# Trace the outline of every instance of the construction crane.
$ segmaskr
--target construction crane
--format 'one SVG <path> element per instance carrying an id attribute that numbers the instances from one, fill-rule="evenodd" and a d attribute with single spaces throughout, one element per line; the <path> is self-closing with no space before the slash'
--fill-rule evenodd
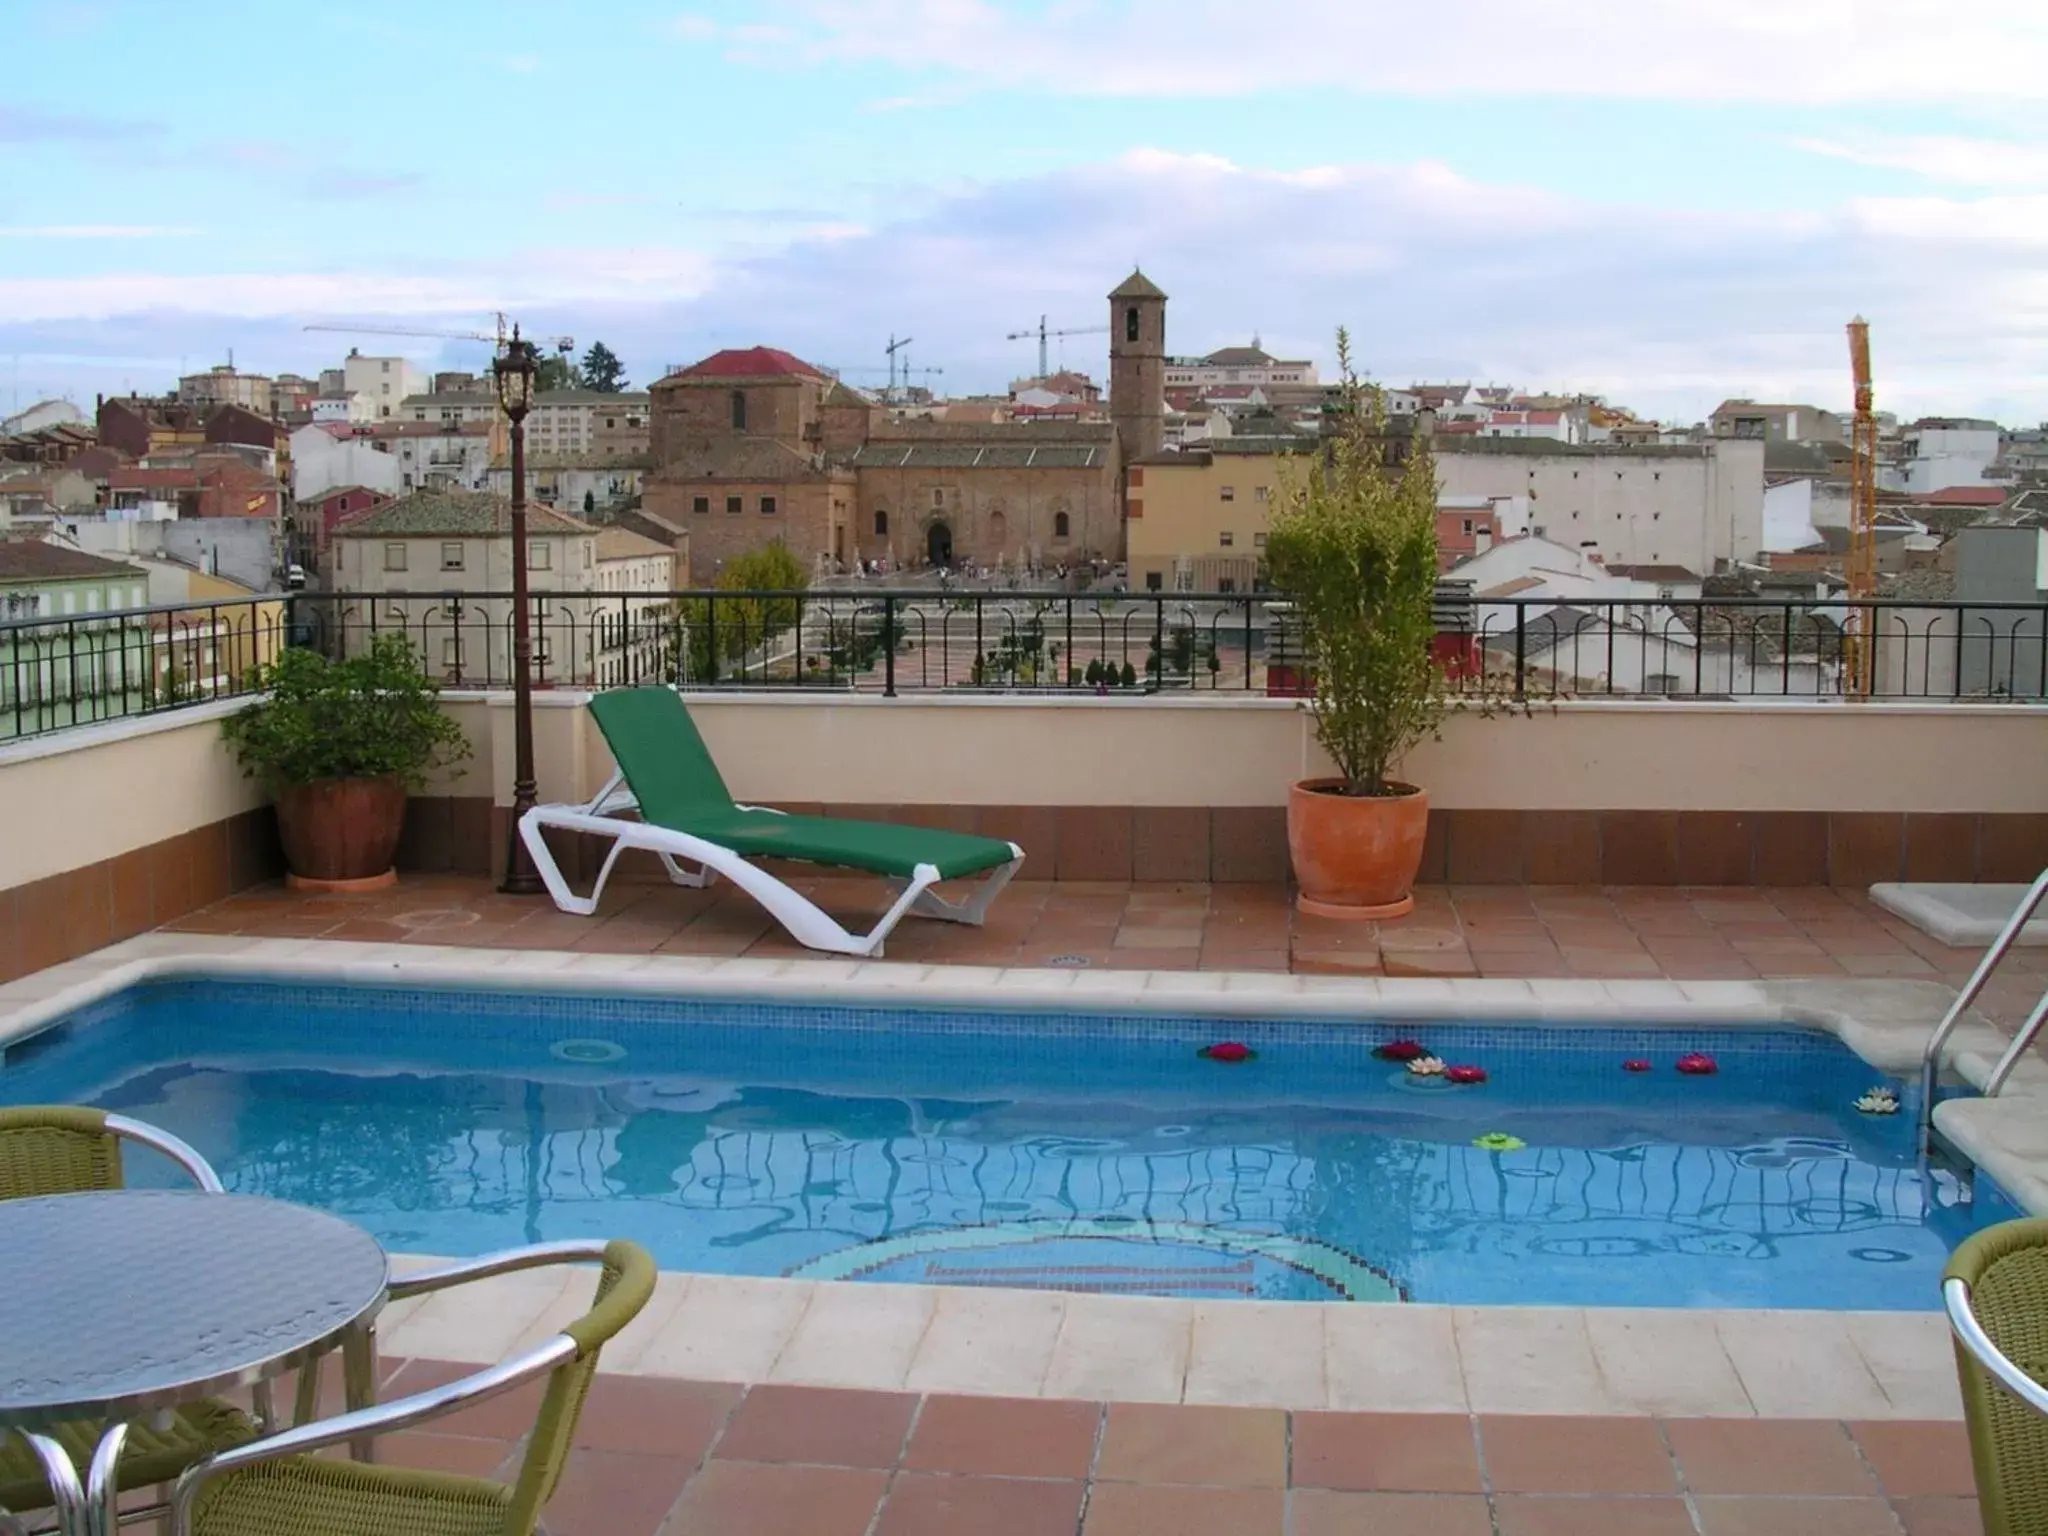
<path id="1" fill-rule="evenodd" d="M 301 329 L 309 331 L 370 335 L 402 336 L 432 339 L 473 341 L 492 343 L 497 352 L 503 353 L 508 338 L 507 319 L 503 312 L 494 312 L 496 335 L 474 332 L 398 327 L 384 327 L 338 324 L 308 324 Z M 549 342 L 557 353 L 567 355 L 574 350 L 573 337 L 559 335 Z"/>
<path id="2" fill-rule="evenodd" d="M 1854 391 L 1850 532 L 1845 571 L 1848 597 L 1852 605 L 1866 603 L 1876 593 L 1876 497 L 1877 429 L 1873 406 L 1873 388 L 1868 322 L 1858 315 L 1847 326 Z M 1852 699 L 1868 699 L 1875 686 L 1875 612 L 1867 606 L 1852 606 L 1844 636 L 1845 692 Z"/>
<path id="3" fill-rule="evenodd" d="M 1005 339 L 1011 341 L 1036 338 L 1038 346 L 1038 378 L 1042 380 L 1049 375 L 1048 341 L 1052 338 L 1106 333 L 1110 330 L 1107 325 L 1049 330 L 1046 316 L 1042 314 L 1037 328 L 1007 333 Z"/>

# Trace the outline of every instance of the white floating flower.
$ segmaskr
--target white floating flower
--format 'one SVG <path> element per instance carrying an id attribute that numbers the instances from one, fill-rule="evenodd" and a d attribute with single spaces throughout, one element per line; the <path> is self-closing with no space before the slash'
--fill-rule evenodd
<path id="1" fill-rule="evenodd" d="M 1854 1107 L 1862 1113 L 1877 1115 L 1897 1114 L 1900 1106 L 1896 1092 L 1888 1086 L 1879 1086 L 1871 1089 L 1855 1101 Z"/>
<path id="2" fill-rule="evenodd" d="M 1407 1062 L 1407 1070 L 1410 1074 L 1424 1077 L 1441 1076 L 1446 1070 L 1445 1063 L 1439 1058 L 1432 1056 L 1423 1056 Z"/>

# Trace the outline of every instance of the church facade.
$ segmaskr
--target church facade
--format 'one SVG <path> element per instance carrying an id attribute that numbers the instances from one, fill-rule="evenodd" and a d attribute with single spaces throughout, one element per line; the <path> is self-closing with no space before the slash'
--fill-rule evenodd
<path id="1" fill-rule="evenodd" d="M 890 422 L 883 407 L 788 352 L 768 347 L 723 350 L 650 386 L 652 468 L 643 485 L 647 512 L 690 529 L 690 582 L 707 585 L 738 554 L 780 538 L 806 565 L 887 559 L 893 567 L 1074 565 L 1125 558 L 1126 463 L 1159 448 L 1164 418 L 1164 293 L 1137 272 L 1111 295 L 1110 423 L 1006 423 Z"/>

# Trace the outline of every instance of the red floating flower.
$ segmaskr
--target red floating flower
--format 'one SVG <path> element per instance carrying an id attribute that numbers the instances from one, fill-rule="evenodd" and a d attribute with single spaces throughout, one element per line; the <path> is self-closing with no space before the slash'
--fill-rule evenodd
<path id="1" fill-rule="evenodd" d="M 1652 1063 L 1646 1059 L 1637 1058 L 1624 1061 L 1622 1065 L 1624 1071 L 1632 1073 L 1646 1073 L 1652 1071 Z"/>
<path id="2" fill-rule="evenodd" d="M 1487 1074 L 1484 1068 L 1476 1065 L 1457 1065 L 1448 1067 L 1444 1074 L 1447 1081 L 1457 1084 L 1479 1084 L 1487 1081 Z"/>
<path id="3" fill-rule="evenodd" d="M 1676 1071 L 1686 1075 L 1712 1075 L 1718 1072 L 1718 1065 L 1713 1057 L 1705 1053 L 1690 1053 L 1679 1058 L 1676 1064 Z"/>
<path id="4" fill-rule="evenodd" d="M 1419 1059 L 1428 1054 L 1426 1047 L 1414 1039 L 1399 1039 L 1382 1044 L 1374 1049 L 1373 1054 L 1378 1059 L 1395 1062 L 1406 1062 Z"/>
<path id="5" fill-rule="evenodd" d="M 1257 1053 L 1242 1042 L 1224 1040 L 1198 1050 L 1198 1055 L 1204 1058 L 1225 1063 L 1237 1063 L 1254 1059 Z"/>

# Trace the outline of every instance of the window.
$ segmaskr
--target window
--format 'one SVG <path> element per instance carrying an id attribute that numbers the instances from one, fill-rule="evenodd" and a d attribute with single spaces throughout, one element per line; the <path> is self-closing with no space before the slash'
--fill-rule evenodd
<path id="1" fill-rule="evenodd" d="M 1229 594 L 1236 592 L 1236 583 L 1234 578 L 1225 576 L 1218 579 L 1217 588 L 1220 593 Z"/>
<path id="2" fill-rule="evenodd" d="M 1462 520 L 1461 529 L 1462 534 L 1466 536 L 1471 536 L 1474 532 L 1474 523 L 1472 519 L 1467 518 Z"/>
<path id="3" fill-rule="evenodd" d="M 697 496 L 692 499 L 692 512 L 700 515 L 708 514 L 709 506 L 709 496 Z"/>
<path id="4" fill-rule="evenodd" d="M 874 514 L 873 521 L 873 529 L 876 536 L 886 536 L 889 530 L 888 515 L 885 509 L 877 509 Z"/>
<path id="5" fill-rule="evenodd" d="M 1054 522 L 1054 538 L 1059 539 L 1066 539 L 1070 537 L 1070 515 L 1064 511 L 1055 513 Z"/>
<path id="6" fill-rule="evenodd" d="M 1235 495 L 1234 486 L 1226 485 L 1220 488 L 1220 500 L 1225 503 L 1234 503 Z"/>
<path id="7" fill-rule="evenodd" d="M 1158 571 L 1146 572 L 1145 581 L 1146 590 L 1156 592 L 1162 590 L 1162 573 Z"/>
<path id="8" fill-rule="evenodd" d="M 89 589 L 83 592 L 83 603 L 84 611 L 90 613 L 99 611 L 101 592 L 97 589 Z"/>
<path id="9" fill-rule="evenodd" d="M 776 498 L 772 496 L 761 496 L 759 500 L 759 510 L 761 515 L 772 516 L 777 512 Z"/>
<path id="10" fill-rule="evenodd" d="M 1268 535 L 1264 532 L 1256 532 L 1253 537 L 1253 543 L 1255 548 L 1266 548 Z"/>
<path id="11" fill-rule="evenodd" d="M 1219 533 L 1219 547 L 1228 548 L 1234 546 L 1234 532 L 1230 530 L 1224 530 Z"/>
<path id="12" fill-rule="evenodd" d="M 594 562 L 594 546 L 592 541 L 585 540 L 581 543 L 582 563 L 583 570 L 590 570 Z"/>
<path id="13" fill-rule="evenodd" d="M 550 543 L 538 539 L 529 541 L 528 564 L 531 569 L 540 570 L 551 569 L 552 547 Z"/>
<path id="14" fill-rule="evenodd" d="M 390 363 L 387 359 L 380 361 L 380 372 L 388 374 L 390 370 Z"/>
<path id="15" fill-rule="evenodd" d="M 931 503 L 936 508 L 945 506 L 945 494 L 942 488 L 933 488 L 931 495 Z"/>
<path id="16" fill-rule="evenodd" d="M 462 544 L 458 542 L 444 542 L 441 546 L 440 563 L 443 570 L 461 570 L 464 566 L 464 552 Z"/>
<path id="17" fill-rule="evenodd" d="M 1270 500 L 1270 486 L 1260 485 L 1255 488 L 1255 501 L 1262 504 Z"/>
<path id="18" fill-rule="evenodd" d="M 401 542 L 389 542 L 384 545 L 383 569 L 388 572 L 401 572 L 407 570 L 407 546 Z"/>
<path id="19" fill-rule="evenodd" d="M 144 588 L 138 584 L 129 588 L 129 606 L 133 608 L 140 608 L 145 605 Z"/>
<path id="20" fill-rule="evenodd" d="M 1141 313 L 1138 307 L 1134 305 L 1127 307 L 1125 315 L 1125 333 L 1127 342 L 1134 343 L 1140 340 L 1141 332 Z"/>
<path id="21" fill-rule="evenodd" d="M 745 431 L 747 427 L 747 403 L 744 391 L 734 390 L 730 397 L 731 424 L 734 431 Z"/>
<path id="22" fill-rule="evenodd" d="M 736 515 L 743 512 L 743 498 L 736 495 L 726 498 L 726 511 L 728 515 Z"/>

